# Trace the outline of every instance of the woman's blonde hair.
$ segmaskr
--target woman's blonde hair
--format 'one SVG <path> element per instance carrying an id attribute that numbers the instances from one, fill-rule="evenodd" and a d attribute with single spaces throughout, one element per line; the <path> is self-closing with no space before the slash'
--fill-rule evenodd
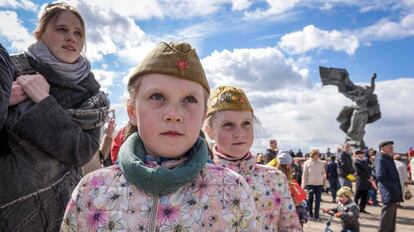
<path id="1" fill-rule="evenodd" d="M 285 174 L 289 182 L 291 182 L 293 179 L 292 171 L 291 170 L 290 165 L 282 164 L 284 165 L 278 164 L 277 168 Z"/>
<path id="2" fill-rule="evenodd" d="M 319 158 L 319 151 L 316 149 L 312 149 L 309 154 L 312 159 L 315 155 L 318 155 Z"/>
<path id="3" fill-rule="evenodd" d="M 85 26 L 85 24 L 83 19 L 81 15 L 75 8 L 70 5 L 66 3 L 60 2 L 56 3 L 51 3 L 46 6 L 38 22 L 38 24 L 33 34 L 38 41 L 45 32 L 46 28 L 49 23 L 59 17 L 60 14 L 64 12 L 70 12 L 74 14 L 79 20 L 80 21 L 83 32 L 82 31 L 84 39 L 86 37 Z M 84 41 L 86 45 L 86 40 L 84 40 Z"/>

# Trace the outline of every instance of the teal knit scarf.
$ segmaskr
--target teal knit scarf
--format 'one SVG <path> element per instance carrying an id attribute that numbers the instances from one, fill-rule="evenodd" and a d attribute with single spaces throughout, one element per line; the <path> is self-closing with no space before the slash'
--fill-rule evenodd
<path id="1" fill-rule="evenodd" d="M 188 183 L 195 178 L 204 167 L 208 159 L 208 153 L 206 141 L 200 137 L 185 155 L 189 158 L 184 163 L 179 166 L 169 169 L 161 167 L 153 168 L 145 166 L 144 161 L 146 154 L 143 142 L 137 133 L 130 135 L 121 147 L 118 156 L 120 166 L 124 174 L 126 180 L 130 183 L 135 185 L 140 189 L 149 194 L 156 195 L 163 195 L 174 192 Z"/>

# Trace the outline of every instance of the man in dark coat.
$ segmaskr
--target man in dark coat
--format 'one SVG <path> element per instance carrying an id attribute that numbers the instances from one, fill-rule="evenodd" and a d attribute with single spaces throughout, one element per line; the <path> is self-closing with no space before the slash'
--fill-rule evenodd
<path id="1" fill-rule="evenodd" d="M 380 192 L 383 205 L 380 220 L 380 225 L 379 232 L 391 232 L 395 231 L 396 225 L 397 203 L 403 201 L 402 195 L 402 191 L 397 170 L 395 164 L 393 160 L 393 141 L 385 141 L 380 143 L 379 147 L 381 152 L 377 155 L 375 162 L 375 168 L 377 179 L 379 183 Z"/>
<path id="2" fill-rule="evenodd" d="M 350 145 L 346 143 L 343 146 L 342 152 L 340 154 L 338 162 L 338 170 L 339 180 L 341 187 L 346 186 L 352 189 L 352 183 L 347 177 L 348 175 L 353 174 L 354 174 L 354 172 L 350 150 Z"/>
<path id="3" fill-rule="evenodd" d="M 359 209 L 361 213 L 365 213 L 369 214 L 365 209 L 368 199 L 368 191 L 370 187 L 370 169 L 368 161 L 364 158 L 365 154 L 366 153 L 362 150 L 357 150 L 355 153 L 356 159 L 353 164 L 356 172 L 356 193 L 354 199 L 354 200 L 357 205 L 359 201 Z"/>
<path id="4" fill-rule="evenodd" d="M 333 199 L 332 202 L 336 202 L 336 194 L 339 189 L 339 184 L 337 168 L 338 167 L 335 161 L 336 160 L 336 156 L 331 156 L 330 159 L 331 160 L 328 164 L 326 168 L 326 172 L 327 178 L 329 182 L 331 194 Z"/>
<path id="5" fill-rule="evenodd" d="M 278 151 L 277 140 L 273 139 L 272 138 L 269 142 L 269 144 L 270 148 L 267 149 L 265 153 L 265 164 L 266 164 L 275 158 L 276 158 Z"/>

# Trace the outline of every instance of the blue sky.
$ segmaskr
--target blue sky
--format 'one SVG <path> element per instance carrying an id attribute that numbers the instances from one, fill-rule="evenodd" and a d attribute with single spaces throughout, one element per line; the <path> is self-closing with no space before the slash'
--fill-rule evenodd
<path id="1" fill-rule="evenodd" d="M 86 55 L 92 63 L 93 69 L 102 86 L 109 94 L 113 106 L 117 111 L 117 121 L 119 129 L 126 121 L 125 104 L 126 94 L 125 83 L 130 72 L 153 46 L 161 41 L 188 41 L 195 47 L 202 61 L 212 89 L 222 84 L 231 84 L 244 89 L 252 103 L 257 117 L 261 122 L 261 126 L 257 126 L 256 140 L 252 149 L 255 152 L 264 151 L 270 138 L 277 138 L 282 149 L 302 149 L 319 148 L 324 152 L 328 146 L 334 149 L 345 140 L 335 119 L 342 107 L 353 103 L 331 86 L 321 86 L 318 71 L 318 65 L 346 68 L 355 83 L 367 85 L 372 74 L 376 72 L 378 76 L 376 89 L 382 112 L 382 119 L 367 126 L 365 139 L 368 145 L 374 147 L 383 139 L 395 139 L 397 151 L 404 152 L 414 144 L 414 104 L 411 99 L 414 92 L 414 0 L 375 0 L 369 1 L 347 0 L 272 0 L 262 1 L 240 0 L 212 0 L 208 1 L 190 0 L 179 1 L 157 0 L 140 1 L 80 0 L 69 2 L 81 12 L 87 24 L 87 46 Z M 31 34 L 36 24 L 38 15 L 47 2 L 23 0 L 16 1 L 0 0 L 0 41 L 10 52 L 15 53 L 25 49 L 33 40 Z"/>

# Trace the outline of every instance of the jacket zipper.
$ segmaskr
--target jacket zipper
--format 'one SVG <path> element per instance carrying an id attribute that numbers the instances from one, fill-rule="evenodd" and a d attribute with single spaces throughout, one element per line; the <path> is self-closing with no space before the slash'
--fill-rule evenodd
<path id="1" fill-rule="evenodd" d="M 159 196 L 154 196 L 153 199 L 153 204 L 151 208 L 150 217 L 148 228 L 148 231 L 151 232 L 155 232 L 155 224 L 157 213 L 158 208 Z"/>

